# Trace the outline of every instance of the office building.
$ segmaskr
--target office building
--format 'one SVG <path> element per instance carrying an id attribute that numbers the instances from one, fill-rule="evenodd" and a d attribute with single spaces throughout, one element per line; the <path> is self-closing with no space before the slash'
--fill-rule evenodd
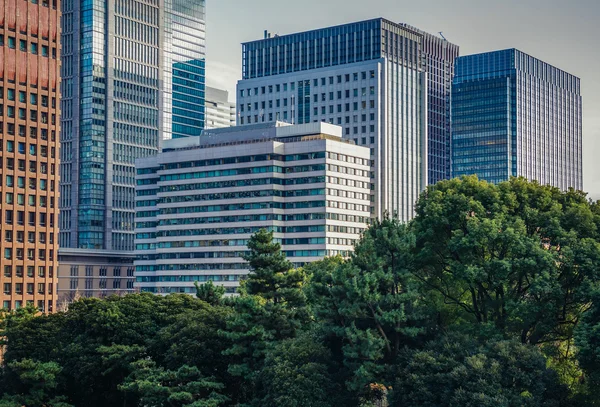
<path id="1" fill-rule="evenodd" d="M 42 0 L 38 2 L 0 0 L 0 161 L 1 177 L 0 184 L 2 233 L 0 237 L 0 277 L 2 288 L 0 299 L 3 309 L 11 310 L 30 305 L 44 312 L 54 312 L 56 305 L 58 242 L 58 182 L 59 150 L 58 137 L 60 118 L 59 104 L 60 100 L 60 2 L 56 0 Z"/>
<path id="2" fill-rule="evenodd" d="M 205 17 L 205 0 L 166 0 L 160 4 L 164 9 L 164 28 L 163 61 L 164 99 L 161 110 L 163 115 L 163 139 L 198 136 L 205 127 L 205 40 L 206 36 Z M 168 134 L 171 128 L 173 133 Z"/>
<path id="3" fill-rule="evenodd" d="M 415 201 L 428 182 L 428 133 L 430 126 L 441 130 L 432 134 L 440 140 L 448 137 L 449 118 L 446 113 L 450 91 L 448 84 L 457 47 L 410 27 L 379 18 L 371 20 L 295 34 L 279 36 L 266 33 L 264 39 L 242 44 L 242 78 L 237 85 L 238 124 L 250 124 L 279 120 L 298 124 L 323 121 L 343 127 L 343 137 L 369 148 L 372 167 L 372 216 L 381 217 L 386 210 L 404 220 L 412 219 Z M 432 179 L 447 177 L 447 153 L 437 140 L 433 145 L 435 168 L 439 168 Z M 430 104 L 434 113 L 440 111 L 444 114 L 429 114 Z"/>
<path id="4" fill-rule="evenodd" d="M 205 49 L 204 0 L 173 0 L 165 1 L 107 0 L 92 2 L 66 0 L 63 5 L 62 36 L 64 51 L 62 61 L 63 86 L 61 143 L 62 147 L 60 217 L 60 261 L 67 265 L 85 257 L 79 251 L 75 256 L 68 249 L 88 250 L 91 263 L 102 258 L 124 259 L 132 253 L 134 244 L 135 158 L 157 154 L 162 139 L 199 135 L 204 124 L 204 57 Z M 70 286 L 70 265 L 59 269 L 60 290 Z M 124 270 L 133 264 L 120 265 Z M 118 265 L 108 261 L 106 267 Z"/>
<path id="5" fill-rule="evenodd" d="M 496 183 L 508 180 L 510 176 L 521 176 L 563 189 L 573 188 L 582 189 L 582 103 L 579 78 L 515 49 L 458 57 L 453 87 L 453 107 L 452 164 L 454 176 L 476 174 L 481 179 Z"/>
<path id="6" fill-rule="evenodd" d="M 133 253 L 118 251 L 112 253 L 104 251 L 91 251 L 83 249 L 61 248 L 60 270 L 66 270 L 60 277 L 60 284 L 58 288 L 58 303 L 59 309 L 80 297 L 90 297 L 103 298 L 113 294 L 120 295 L 134 292 L 134 267 L 133 263 L 134 257 Z"/>
<path id="7" fill-rule="evenodd" d="M 348 255 L 367 224 L 369 217 L 369 149 L 341 139 L 341 127 L 323 123 L 292 125 L 281 123 L 261 123 L 251 125 L 210 130 L 201 137 L 175 140 L 165 143 L 163 152 L 157 156 L 137 159 L 135 287 L 142 291 L 164 294 L 174 292 L 195 293 L 194 282 L 213 281 L 226 287 L 228 293 L 234 293 L 241 278 L 248 273 L 248 265 L 242 258 L 251 235 L 262 228 L 272 230 L 287 257 L 298 266 L 332 255 Z"/>
<path id="8" fill-rule="evenodd" d="M 402 24 L 423 35 L 422 46 L 422 60 L 423 69 L 427 75 L 427 176 L 428 184 L 434 184 L 438 181 L 451 178 L 451 92 L 455 61 L 459 53 L 459 47 L 451 43 L 442 37 L 435 36 L 410 26 Z"/>
<path id="9" fill-rule="evenodd" d="M 229 94 L 227 91 L 209 87 L 206 87 L 206 114 L 205 129 L 211 129 L 235 126 L 236 124 L 235 107 L 235 103 L 229 102 Z"/>

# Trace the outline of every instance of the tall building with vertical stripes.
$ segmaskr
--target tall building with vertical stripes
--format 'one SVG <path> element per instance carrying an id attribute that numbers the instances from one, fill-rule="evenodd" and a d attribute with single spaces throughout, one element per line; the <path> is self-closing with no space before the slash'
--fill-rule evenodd
<path id="1" fill-rule="evenodd" d="M 521 176 L 560 188 L 565 190 L 569 188 L 582 189 L 582 99 L 580 91 L 580 79 L 547 63 L 515 49 L 458 57 L 453 87 L 453 107 L 452 163 L 454 176 L 477 174 L 479 178 L 494 183 L 502 182 L 513 176 Z"/>
<path id="2" fill-rule="evenodd" d="M 64 52 L 62 62 L 63 78 L 62 123 L 61 142 L 63 149 L 61 192 L 60 238 L 61 258 L 68 266 L 61 270 L 60 290 L 86 295 L 100 291 L 110 293 L 133 289 L 133 276 L 125 281 L 115 279 L 112 287 L 107 286 L 107 279 L 92 273 L 81 287 L 78 277 L 82 276 L 86 265 L 95 265 L 94 270 L 106 269 L 108 274 L 128 269 L 133 260 L 135 211 L 135 159 L 159 153 L 161 140 L 189 136 L 198 136 L 204 126 L 205 46 L 205 0 L 65 0 L 63 4 L 62 37 Z"/>
<path id="3" fill-rule="evenodd" d="M 459 47 L 442 37 L 433 35 L 409 26 L 403 25 L 418 32 L 423 36 L 422 45 L 422 65 L 427 77 L 427 178 L 428 184 L 434 184 L 438 181 L 451 178 L 451 91 L 455 61 L 459 53 Z"/>
<path id="4" fill-rule="evenodd" d="M 414 205 L 420 193 L 429 181 L 429 132 L 433 127 L 432 135 L 441 139 L 449 138 L 449 116 L 447 112 L 450 93 L 449 83 L 457 47 L 442 40 L 440 56 L 437 43 L 431 36 L 406 25 L 380 18 L 289 35 L 272 35 L 266 32 L 264 39 L 242 44 L 242 80 L 237 84 L 238 125 L 280 120 L 292 123 L 325 122 L 343 126 L 343 137 L 369 148 L 371 161 L 371 215 L 380 218 L 386 211 L 404 220 L 412 218 Z M 448 153 L 435 142 L 433 150 L 441 171 L 436 172 L 434 179 L 448 177 Z"/>
<path id="5" fill-rule="evenodd" d="M 59 155 L 60 95 L 60 0 L 0 0 L 0 197 L 1 201 L 0 274 L 1 285 L 0 302 L 4 309 L 15 309 L 29 305 L 36 306 L 42 313 L 55 311 L 56 303 L 58 244 Z"/>

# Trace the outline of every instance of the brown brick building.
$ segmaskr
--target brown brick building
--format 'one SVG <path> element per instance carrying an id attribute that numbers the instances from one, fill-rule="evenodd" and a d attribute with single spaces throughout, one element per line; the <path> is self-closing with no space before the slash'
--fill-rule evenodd
<path id="1" fill-rule="evenodd" d="M 58 241 L 59 126 L 60 64 L 60 0 L 0 0 L 0 218 L 0 305 L 6 309 L 14 309 L 31 304 L 46 312 L 54 311 L 57 303 Z"/>

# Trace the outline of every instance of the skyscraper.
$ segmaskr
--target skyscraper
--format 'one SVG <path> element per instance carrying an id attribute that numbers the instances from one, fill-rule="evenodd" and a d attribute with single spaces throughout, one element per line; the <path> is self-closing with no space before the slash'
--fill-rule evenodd
<path id="1" fill-rule="evenodd" d="M 264 39 L 242 44 L 242 80 L 237 84 L 238 125 L 276 120 L 298 123 L 322 121 L 343 126 L 343 137 L 370 148 L 372 169 L 371 189 L 372 215 L 380 217 L 386 210 L 404 220 L 412 219 L 414 203 L 428 181 L 428 130 L 432 127 L 444 129 L 440 134 L 434 133 L 437 138 L 447 138 L 449 118 L 446 112 L 449 95 L 447 83 L 452 71 L 453 55 L 458 51 L 455 46 L 434 40 L 424 32 L 380 18 L 371 20 L 283 36 L 266 34 Z M 448 163 L 439 165 L 440 169 L 433 178 L 444 178 Z M 444 110 L 444 114 L 429 114 L 429 104 L 435 107 L 434 112 Z M 437 152 L 435 156 L 441 155 L 435 165 L 449 157 Z M 438 100 L 443 99 L 445 104 L 437 106 Z M 432 126 L 428 123 L 429 115 L 434 121 Z M 437 148 L 439 143 L 432 143 Z"/>
<path id="2" fill-rule="evenodd" d="M 61 277 L 71 277 L 73 262 L 109 267 L 109 273 L 127 257 L 133 259 L 135 200 L 135 158 L 157 154 L 162 139 L 199 134 L 204 124 L 204 75 L 205 33 L 204 16 L 205 0 L 150 0 L 142 2 L 135 0 L 96 0 L 89 2 L 66 0 L 63 5 L 62 34 L 64 50 L 62 62 L 63 86 L 61 145 L 64 159 L 61 165 L 60 237 L 61 259 L 71 266 L 61 271 Z M 85 288 L 74 286 L 68 289 L 85 292 Z M 66 290 L 68 285 L 61 282 L 61 290 Z"/>
<path id="3" fill-rule="evenodd" d="M 42 0 L 38 2 L 0 0 L 0 168 L 1 172 L 0 193 L 2 201 L 2 235 L 0 239 L 0 254 L 2 290 L 0 294 L 3 309 L 13 309 L 28 305 L 36 306 L 40 311 L 52 312 L 56 305 L 56 277 L 58 254 L 58 178 L 59 148 L 58 144 L 60 88 L 60 2 L 56 0 Z"/>
<path id="4" fill-rule="evenodd" d="M 507 180 L 511 176 L 521 176 L 563 189 L 573 188 L 582 189 L 582 100 L 580 92 L 580 79 L 533 57 L 515 49 L 458 57 L 453 88 L 453 105 L 452 164 L 454 176 L 476 174 L 482 179 L 495 183 Z"/>
<path id="5" fill-rule="evenodd" d="M 204 127 L 205 117 L 205 0 L 164 0 L 164 42 L 163 46 L 164 100 L 162 109 L 164 118 L 163 129 L 163 139 L 178 138 L 190 136 L 199 136 Z"/>
<path id="6" fill-rule="evenodd" d="M 442 37 L 435 36 L 407 25 L 402 24 L 418 32 L 423 36 L 422 45 L 422 64 L 427 76 L 427 173 L 428 184 L 434 184 L 441 180 L 450 178 L 451 174 L 451 90 L 455 61 L 459 53 L 459 47 L 451 43 Z"/>

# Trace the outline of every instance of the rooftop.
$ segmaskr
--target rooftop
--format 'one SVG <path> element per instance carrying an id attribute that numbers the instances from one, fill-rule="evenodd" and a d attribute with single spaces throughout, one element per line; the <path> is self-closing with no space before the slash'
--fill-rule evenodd
<path id="1" fill-rule="evenodd" d="M 317 122 L 293 125 L 285 122 L 272 122 L 205 130 L 200 137 L 191 137 L 166 140 L 163 144 L 163 152 L 177 150 L 199 148 L 208 148 L 229 145 L 247 144 L 275 140 L 282 142 L 293 142 L 318 139 L 326 139 L 353 144 L 353 142 L 342 139 L 342 127 L 322 122 Z"/>

